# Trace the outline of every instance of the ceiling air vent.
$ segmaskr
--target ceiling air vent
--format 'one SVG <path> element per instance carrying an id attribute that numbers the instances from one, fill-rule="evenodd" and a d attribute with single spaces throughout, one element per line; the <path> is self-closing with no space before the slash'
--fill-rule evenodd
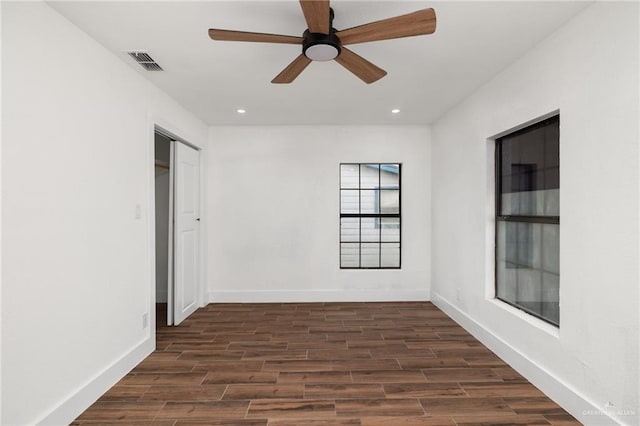
<path id="1" fill-rule="evenodd" d="M 156 63 L 154 59 L 150 57 L 148 53 L 142 52 L 137 52 L 126 52 L 130 56 L 147 71 L 163 71 L 162 67 Z"/>

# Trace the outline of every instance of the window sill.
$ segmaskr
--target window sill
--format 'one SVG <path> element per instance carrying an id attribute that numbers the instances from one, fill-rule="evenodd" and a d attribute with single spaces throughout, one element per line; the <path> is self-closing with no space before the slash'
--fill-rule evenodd
<path id="1" fill-rule="evenodd" d="M 499 308 L 519 318 L 530 325 L 536 328 L 557 339 L 560 337 L 559 328 L 525 312 L 498 299 L 493 298 L 486 300 L 490 303 Z"/>

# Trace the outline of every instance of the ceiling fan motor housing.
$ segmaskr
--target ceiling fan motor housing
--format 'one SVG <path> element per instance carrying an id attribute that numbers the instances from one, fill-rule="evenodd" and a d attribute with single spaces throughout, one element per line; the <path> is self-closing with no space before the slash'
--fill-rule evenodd
<path id="1" fill-rule="evenodd" d="M 341 50 L 339 38 L 335 34 L 335 29 L 332 28 L 330 34 L 312 33 L 307 30 L 303 33 L 303 54 L 309 59 L 315 61 L 327 61 L 335 59 L 340 54 Z"/>

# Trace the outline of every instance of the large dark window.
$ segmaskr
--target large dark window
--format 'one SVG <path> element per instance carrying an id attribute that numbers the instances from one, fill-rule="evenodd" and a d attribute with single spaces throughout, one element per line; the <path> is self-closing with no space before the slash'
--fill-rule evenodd
<path id="1" fill-rule="evenodd" d="M 401 165 L 381 163 L 365 164 L 340 164 L 340 267 L 346 269 L 400 269 L 400 235 L 400 199 Z"/>
<path id="2" fill-rule="evenodd" d="M 555 116 L 500 138 L 496 143 L 496 297 L 501 300 L 555 325 L 559 325 L 559 124 L 559 116 Z"/>

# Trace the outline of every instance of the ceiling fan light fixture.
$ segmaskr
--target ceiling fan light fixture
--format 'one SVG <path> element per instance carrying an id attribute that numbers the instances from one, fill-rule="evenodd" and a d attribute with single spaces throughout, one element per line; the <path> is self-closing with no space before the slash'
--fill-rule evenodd
<path id="1" fill-rule="evenodd" d="M 329 61 L 335 59 L 339 54 L 339 50 L 335 46 L 328 44 L 315 44 L 305 49 L 304 53 L 306 57 L 314 61 Z"/>
<path id="2" fill-rule="evenodd" d="M 329 61 L 338 57 L 341 51 L 339 38 L 332 32 L 331 34 L 312 33 L 307 30 L 303 35 L 303 54 L 309 59 L 313 61 Z"/>

